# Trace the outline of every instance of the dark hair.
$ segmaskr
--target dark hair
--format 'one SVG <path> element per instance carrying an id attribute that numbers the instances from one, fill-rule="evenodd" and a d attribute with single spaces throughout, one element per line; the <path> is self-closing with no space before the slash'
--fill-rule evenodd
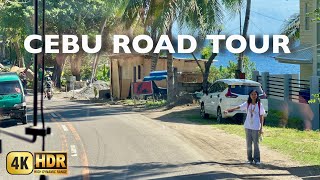
<path id="1" fill-rule="evenodd" d="M 251 96 L 250 98 L 251 93 L 256 92 L 257 96 L 256 103 L 260 102 L 260 100 L 259 95 L 257 91 L 253 89 L 253 91 L 252 89 L 249 93 L 249 96 L 247 102 L 247 104 L 251 104 L 252 102 Z"/>

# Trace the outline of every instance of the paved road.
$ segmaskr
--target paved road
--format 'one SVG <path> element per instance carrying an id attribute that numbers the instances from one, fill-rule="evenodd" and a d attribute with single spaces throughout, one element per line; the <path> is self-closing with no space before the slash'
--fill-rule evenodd
<path id="1" fill-rule="evenodd" d="M 226 166 L 222 163 L 216 162 L 211 158 L 208 163 L 208 155 L 204 153 L 198 145 L 185 138 L 183 134 L 159 121 L 152 120 L 138 113 L 132 112 L 121 107 L 116 106 L 112 107 L 95 106 L 84 102 L 72 102 L 61 99 L 54 99 L 50 101 L 45 101 L 45 108 L 46 125 L 52 128 L 52 134 L 46 138 L 46 150 L 59 151 L 68 151 L 68 158 L 69 172 L 68 176 L 50 176 L 50 179 L 240 179 L 244 177 L 256 179 L 262 176 L 256 172 L 254 167 L 249 167 L 242 164 L 232 164 L 232 168 L 238 165 L 241 167 L 235 170 Z M 0 157 L 0 179 L 38 179 L 39 177 L 32 174 L 27 176 L 9 176 L 5 169 L 5 157 L 8 152 L 13 151 L 26 151 L 35 152 L 41 150 L 41 139 L 32 144 L 13 138 L 1 132 L 0 137 L 3 142 L 3 153 Z M 1 131 L 14 133 L 22 136 L 27 137 L 24 133 L 24 128 L 31 125 L 32 116 L 29 116 L 29 121 L 28 125 L 17 124 L 12 120 L 1 124 Z M 278 174 L 281 177 L 292 179 L 296 178 L 285 171 Z M 251 169 L 251 174 L 245 177 L 241 171 L 245 171 Z M 218 152 L 213 146 L 212 152 Z"/>
<path id="2" fill-rule="evenodd" d="M 70 102 L 54 99 L 50 101 L 45 101 L 45 111 L 46 125 L 52 128 L 52 134 L 46 138 L 46 150 L 59 151 L 68 151 L 69 176 L 58 176 L 50 177 L 50 179 L 58 179 L 62 178 L 71 179 L 136 179 L 187 177 L 208 177 L 221 174 L 219 171 L 212 171 L 209 166 L 201 165 L 196 167 L 192 164 L 205 160 L 202 156 L 187 145 L 176 136 L 175 132 L 164 126 L 141 115 L 127 111 L 120 107 L 108 108 L 77 102 Z M 1 129 L 0 138 L 2 139 L 3 152 L 0 158 L 0 179 L 38 179 L 38 176 L 33 175 L 23 176 L 11 176 L 6 172 L 5 157 L 8 152 L 13 151 L 25 151 L 36 152 L 41 150 L 41 145 L 42 139 L 40 138 L 33 144 L 19 140 L 8 135 L 5 132 L 11 133 L 32 139 L 24 134 L 25 128 L 32 125 L 32 112 L 29 110 L 28 125 L 23 125 L 13 120 L 7 120 L 1 123 Z"/>

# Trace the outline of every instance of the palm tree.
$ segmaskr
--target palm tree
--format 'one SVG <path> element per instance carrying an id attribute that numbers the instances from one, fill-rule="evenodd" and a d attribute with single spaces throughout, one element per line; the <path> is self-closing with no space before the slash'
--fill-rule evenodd
<path id="1" fill-rule="evenodd" d="M 250 15 L 251 11 L 251 0 L 247 0 L 246 3 L 246 7 L 245 18 L 244 25 L 243 29 L 242 36 L 246 38 L 248 30 L 249 24 Z M 240 78 L 239 73 L 243 71 L 243 59 L 244 53 L 240 53 L 239 57 L 238 58 L 238 68 L 237 66 L 238 73 L 236 73 L 236 78 Z M 239 4 L 241 4 L 241 0 L 239 0 Z"/>
<path id="2" fill-rule="evenodd" d="M 281 29 L 281 34 L 287 35 L 289 38 L 295 40 L 295 39 L 299 39 L 300 35 L 300 14 L 296 13 L 297 14 L 293 14 L 283 25 Z"/>
<path id="3" fill-rule="evenodd" d="M 146 29 L 151 29 L 151 36 L 158 36 L 162 34 L 167 34 L 172 41 L 172 26 L 174 22 L 178 22 L 181 27 L 188 27 L 191 32 L 196 32 L 202 36 L 213 32 L 219 29 L 223 18 L 222 7 L 222 3 L 227 6 L 231 6 L 236 0 L 206 0 L 208 1 L 200 0 L 166 0 L 162 1 L 156 0 L 129 0 L 124 14 L 124 18 L 129 25 L 134 24 L 134 21 L 138 19 L 146 25 Z M 173 82 L 173 69 L 172 65 L 173 61 L 172 54 L 167 53 L 168 89 L 168 102 L 171 102 L 174 97 Z M 155 62 L 153 62 L 154 67 Z"/>

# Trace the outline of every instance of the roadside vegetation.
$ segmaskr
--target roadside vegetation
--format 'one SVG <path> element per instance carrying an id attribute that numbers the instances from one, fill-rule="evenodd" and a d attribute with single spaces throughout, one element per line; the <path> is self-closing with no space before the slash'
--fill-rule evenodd
<path id="1" fill-rule="evenodd" d="M 320 131 L 301 131 L 301 125 L 303 128 L 303 120 L 296 118 L 290 118 L 286 121 L 282 118 L 284 117 L 283 113 L 276 111 L 270 111 L 264 129 L 264 133 L 263 140 L 261 144 L 285 154 L 289 156 L 293 159 L 305 164 L 312 165 L 320 165 Z M 199 124 L 203 124 L 210 125 L 215 128 L 223 130 L 228 133 L 237 135 L 245 138 L 245 134 L 244 130 L 243 125 L 235 125 L 230 119 L 229 124 L 217 124 L 215 119 L 211 119 L 205 120 L 201 119 L 199 115 L 194 113 L 195 114 L 188 114 L 184 115 L 184 118 L 189 121 Z M 292 128 L 297 127 L 299 128 Z"/>
<path id="2" fill-rule="evenodd" d="M 137 100 L 131 99 L 125 99 L 127 100 L 122 100 L 118 101 L 118 103 L 126 106 L 134 106 L 142 108 L 151 109 L 157 108 L 164 107 L 167 105 L 167 101 L 165 100 L 141 100 L 135 99 Z"/>

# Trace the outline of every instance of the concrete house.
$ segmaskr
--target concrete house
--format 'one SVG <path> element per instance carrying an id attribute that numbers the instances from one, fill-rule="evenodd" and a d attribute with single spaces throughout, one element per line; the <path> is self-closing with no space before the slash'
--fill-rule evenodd
<path id="1" fill-rule="evenodd" d="M 300 66 L 300 79 L 304 79 L 309 80 L 311 76 L 320 76 L 320 45 L 319 47 L 320 41 L 320 22 L 311 20 L 314 19 L 309 15 L 308 17 L 307 13 L 313 12 L 315 9 L 320 8 L 320 0 L 300 0 L 300 46 L 296 48 L 292 49 L 290 54 L 281 54 L 276 57 L 276 61 L 277 60 L 282 63 L 299 64 Z"/>
<path id="2" fill-rule="evenodd" d="M 143 81 L 144 76 L 148 76 L 150 72 L 151 68 L 151 58 L 149 55 L 137 54 L 133 53 L 131 54 L 119 54 L 109 55 L 111 71 L 111 91 L 114 98 L 120 99 L 124 99 L 128 97 L 130 93 L 130 87 L 132 82 L 136 82 Z M 173 66 L 179 72 L 178 81 L 181 82 L 202 83 L 202 74 L 196 70 L 198 66 L 195 60 L 185 59 L 178 59 L 174 58 L 173 62 Z M 160 57 L 157 64 L 156 70 L 167 70 L 167 61 L 166 57 Z M 156 84 L 160 87 L 166 87 L 166 79 L 161 81 L 157 81 Z M 200 65 L 204 68 L 205 61 L 200 59 Z"/>

